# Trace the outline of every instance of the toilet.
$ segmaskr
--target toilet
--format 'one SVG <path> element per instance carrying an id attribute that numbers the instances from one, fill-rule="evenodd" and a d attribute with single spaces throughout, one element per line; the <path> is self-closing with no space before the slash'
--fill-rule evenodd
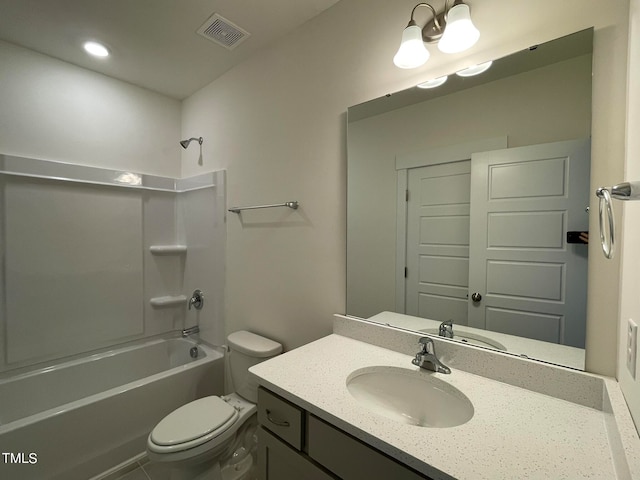
<path id="1" fill-rule="evenodd" d="M 251 379 L 248 371 L 250 367 L 275 356 L 282 352 L 282 345 L 264 337 L 245 331 L 237 331 L 226 337 L 229 350 L 229 365 L 234 392 L 228 395 L 203 397 L 180 407 L 162 419 L 150 433 L 147 440 L 147 451 L 150 461 L 163 464 L 170 470 L 171 480 L 249 480 L 255 477 L 255 431 L 257 427 L 257 383 Z"/>

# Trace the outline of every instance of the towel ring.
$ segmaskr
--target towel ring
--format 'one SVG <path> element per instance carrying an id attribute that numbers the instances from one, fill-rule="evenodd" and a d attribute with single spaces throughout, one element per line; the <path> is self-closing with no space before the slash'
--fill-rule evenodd
<path id="1" fill-rule="evenodd" d="M 614 219 L 611 195 L 608 189 L 601 187 L 596 190 L 596 194 L 599 198 L 599 216 L 600 238 L 602 249 L 604 254 L 607 259 L 613 258 L 615 251 L 615 223 Z M 605 223 L 608 223 L 608 236 L 605 235 Z"/>

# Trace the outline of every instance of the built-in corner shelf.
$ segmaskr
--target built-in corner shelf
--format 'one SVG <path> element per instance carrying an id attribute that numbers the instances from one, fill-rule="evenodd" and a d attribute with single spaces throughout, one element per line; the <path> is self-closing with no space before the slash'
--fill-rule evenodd
<path id="1" fill-rule="evenodd" d="M 165 308 L 183 305 L 187 303 L 187 297 L 184 295 L 178 295 L 174 296 L 168 296 L 154 297 L 150 299 L 150 303 L 152 307 L 159 308 Z"/>
<path id="2" fill-rule="evenodd" d="M 178 255 L 185 254 L 187 250 L 187 245 L 153 245 L 149 247 L 151 254 L 156 255 Z"/>

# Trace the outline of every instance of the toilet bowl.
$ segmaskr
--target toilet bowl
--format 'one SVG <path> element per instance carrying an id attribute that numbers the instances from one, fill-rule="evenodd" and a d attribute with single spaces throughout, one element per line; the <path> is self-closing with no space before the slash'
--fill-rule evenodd
<path id="1" fill-rule="evenodd" d="M 147 440 L 147 451 L 150 461 L 163 464 L 169 468 L 171 480 L 249 480 L 255 477 L 255 445 L 257 386 L 249 377 L 248 368 L 282 352 L 281 344 L 246 331 L 231 333 L 228 338 L 230 371 L 235 392 L 228 395 L 203 397 L 180 407 L 162 419 L 150 433 Z"/>

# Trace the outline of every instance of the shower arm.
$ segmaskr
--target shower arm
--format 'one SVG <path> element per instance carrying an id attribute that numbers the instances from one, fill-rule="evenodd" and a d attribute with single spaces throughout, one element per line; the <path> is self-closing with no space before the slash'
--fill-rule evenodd
<path id="1" fill-rule="evenodd" d="M 182 140 L 178 143 L 182 146 L 185 150 L 193 140 L 197 141 L 200 146 L 203 144 L 203 137 L 192 137 L 186 140 Z"/>

